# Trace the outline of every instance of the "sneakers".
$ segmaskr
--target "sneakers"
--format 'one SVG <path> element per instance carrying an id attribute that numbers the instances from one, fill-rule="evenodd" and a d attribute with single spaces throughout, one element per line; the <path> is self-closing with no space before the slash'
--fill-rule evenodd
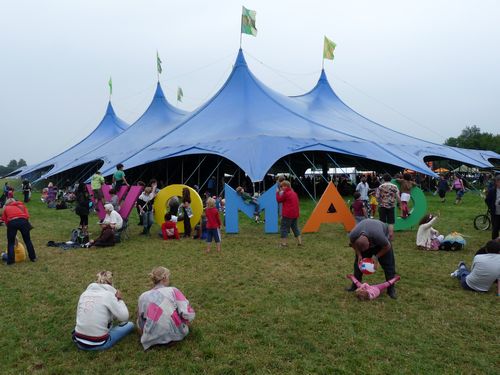
<path id="1" fill-rule="evenodd" d="M 464 261 L 460 261 L 457 266 L 457 269 L 449 275 L 453 278 L 458 278 L 459 271 L 462 267 L 466 268 L 466 265 Z"/>

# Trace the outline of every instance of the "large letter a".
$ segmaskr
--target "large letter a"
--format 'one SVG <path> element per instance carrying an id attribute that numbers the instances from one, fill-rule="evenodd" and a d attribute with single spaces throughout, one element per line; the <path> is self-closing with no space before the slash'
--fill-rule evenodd
<path id="1" fill-rule="evenodd" d="M 333 183 L 330 181 L 322 196 L 312 213 L 307 222 L 303 228 L 303 233 L 309 233 L 318 231 L 322 223 L 342 223 L 346 231 L 351 231 L 355 225 L 355 220 L 349 209 Z"/>

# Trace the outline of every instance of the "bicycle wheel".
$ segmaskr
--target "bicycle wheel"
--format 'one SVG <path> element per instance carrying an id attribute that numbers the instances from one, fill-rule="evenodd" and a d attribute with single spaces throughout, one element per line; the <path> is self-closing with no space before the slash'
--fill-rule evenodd
<path id="1" fill-rule="evenodd" d="M 490 229 L 491 223 L 490 217 L 487 215 L 481 214 L 483 215 L 479 215 L 474 218 L 474 226 L 476 230 L 480 230 L 485 231 L 489 229 Z"/>

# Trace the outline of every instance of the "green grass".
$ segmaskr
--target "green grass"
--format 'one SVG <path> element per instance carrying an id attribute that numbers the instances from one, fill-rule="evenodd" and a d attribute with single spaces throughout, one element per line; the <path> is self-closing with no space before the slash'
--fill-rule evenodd
<path id="1" fill-rule="evenodd" d="M 64 251 L 44 246 L 48 240 L 65 241 L 79 220 L 73 212 L 48 210 L 36 198 L 29 204 L 34 228 L 32 235 L 39 258 L 37 263 L 24 263 L 0 269 L 0 374 L 38 373 L 45 374 L 87 373 L 92 374 L 344 374 L 499 374 L 499 340 L 498 299 L 493 291 L 484 295 L 463 291 L 449 275 L 461 258 L 470 263 L 475 250 L 489 239 L 490 233 L 473 230 L 472 218 L 485 210 L 480 198 L 472 194 L 466 194 L 463 205 L 456 207 L 451 202 L 441 205 L 436 197 L 428 196 L 431 211 L 443 214 L 436 227 L 443 232 L 456 230 L 466 235 L 469 243 L 465 250 L 457 253 L 418 251 L 414 246 L 415 230 L 397 234 L 394 245 L 398 272 L 403 278 L 398 285 L 398 301 L 391 300 L 385 294 L 373 302 L 360 302 L 342 289 L 349 284 L 344 276 L 352 271 L 353 252 L 347 245 L 346 234 L 337 225 L 325 225 L 318 234 L 304 235 L 304 248 L 278 249 L 278 235 L 264 235 L 261 227 L 243 218 L 239 235 L 224 235 L 223 253 L 203 254 L 204 242 L 189 240 L 163 242 L 158 238 L 147 239 L 140 237 L 135 215 L 131 220 L 131 238 L 113 248 Z M 80 352 L 74 347 L 70 335 L 75 323 L 76 306 L 79 296 L 99 270 L 109 269 L 114 272 L 116 288 L 121 289 L 134 321 L 137 297 L 149 287 L 147 273 L 156 265 L 164 265 L 172 271 L 172 283 L 184 292 L 198 313 L 191 333 L 185 341 L 171 348 L 157 348 L 144 352 L 136 335 L 131 335 L 111 350 L 99 353 Z M 312 208 L 311 202 L 302 202 L 303 225 Z M 366 279 L 373 284 L 384 279 L 381 271 Z M 0 247 L 5 248 L 5 226 L 0 231 Z"/>

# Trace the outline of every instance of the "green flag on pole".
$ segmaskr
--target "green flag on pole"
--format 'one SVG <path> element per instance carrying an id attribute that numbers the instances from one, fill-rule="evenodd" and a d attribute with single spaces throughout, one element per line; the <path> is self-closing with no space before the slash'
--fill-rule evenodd
<path id="1" fill-rule="evenodd" d="M 177 92 L 177 101 L 182 102 L 183 94 L 184 96 L 183 91 L 181 87 L 178 87 Z"/>
<path id="2" fill-rule="evenodd" d="M 325 36 L 324 39 L 324 43 L 323 58 L 326 59 L 333 60 L 334 58 L 334 52 L 336 45 L 336 44 Z"/>
<path id="3" fill-rule="evenodd" d="M 246 8 L 243 5 L 242 10 L 241 31 L 241 33 L 250 34 L 248 35 L 256 36 L 257 34 L 257 30 L 255 25 L 256 23 L 256 11 L 250 10 Z"/>
<path id="4" fill-rule="evenodd" d="M 112 95 L 113 87 L 112 81 L 112 77 L 110 77 L 108 82 L 109 88 L 110 96 Z"/>
<path id="5" fill-rule="evenodd" d="M 162 62 L 159 56 L 158 51 L 157 52 L 157 68 L 158 74 L 161 74 L 162 72 L 162 65 L 161 67 Z"/>

